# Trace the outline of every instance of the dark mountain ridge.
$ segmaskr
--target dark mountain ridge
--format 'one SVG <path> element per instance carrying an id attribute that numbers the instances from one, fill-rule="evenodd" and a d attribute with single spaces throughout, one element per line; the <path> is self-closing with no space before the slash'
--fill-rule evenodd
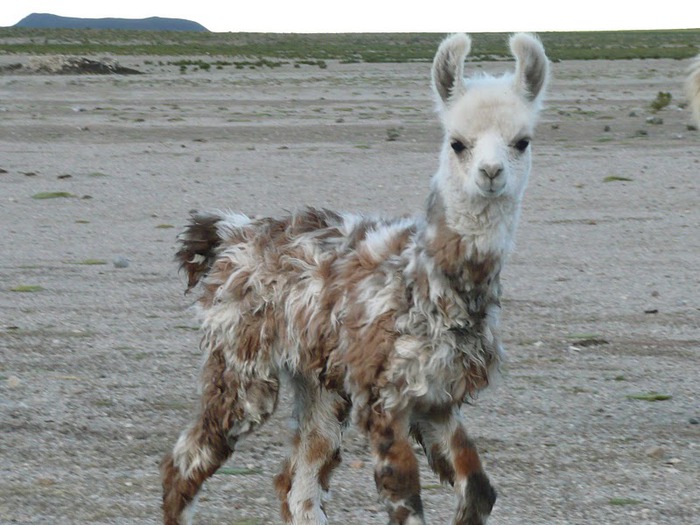
<path id="1" fill-rule="evenodd" d="M 44 13 L 32 13 L 18 22 L 14 27 L 37 28 L 89 29 L 109 29 L 163 31 L 186 31 L 209 32 L 206 28 L 199 23 L 184 19 L 172 18 L 151 17 L 142 19 L 110 18 L 81 18 L 65 17 Z"/>

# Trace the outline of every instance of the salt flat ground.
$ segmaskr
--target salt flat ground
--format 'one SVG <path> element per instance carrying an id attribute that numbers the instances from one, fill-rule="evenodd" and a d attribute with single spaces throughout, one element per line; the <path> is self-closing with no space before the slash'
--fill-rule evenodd
<path id="1" fill-rule="evenodd" d="M 255 215 L 279 214 L 302 205 L 406 215 L 421 211 L 441 138 L 428 85 L 429 64 L 328 64 L 326 70 L 313 66 L 180 72 L 144 58 L 121 59 L 147 72 L 139 77 L 0 75 L 0 220 L 3 247 L 0 262 L 0 494 L 0 523 L 154 524 L 160 521 L 158 463 L 194 411 L 199 360 L 198 335 L 174 260 L 175 236 L 192 210 L 229 208 Z M 555 62 L 548 103 L 534 143 L 534 164 L 515 251 L 504 271 L 503 325 L 509 358 L 500 385 L 463 410 L 499 495 L 492 524 L 700 524 L 700 408 L 698 385 L 700 361 L 700 133 L 689 128 L 690 114 L 680 107 L 685 62 L 668 60 Z M 202 492 L 196 524 L 264 524 L 280 522 L 271 480 L 287 451 L 289 403 L 284 403 L 277 417 L 246 443 Z M 386 520 L 375 495 L 370 458 L 364 438 L 350 429 L 328 507 L 331 523 L 382 524 Z M 429 523 L 449 523 L 452 506 L 450 489 L 440 487 L 421 456 L 423 493 Z M 672 93 L 672 104 L 654 115 L 649 107 L 659 91 Z M 466 69 L 502 71 L 508 63 L 479 63 Z M 39 192 L 66 192 L 72 196 L 38 200 Z M 662 400 L 634 399 L 649 394 Z"/>

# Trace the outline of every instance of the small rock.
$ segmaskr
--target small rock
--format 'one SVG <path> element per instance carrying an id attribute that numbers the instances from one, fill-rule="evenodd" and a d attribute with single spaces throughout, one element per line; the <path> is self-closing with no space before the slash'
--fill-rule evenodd
<path id="1" fill-rule="evenodd" d="M 662 125 L 664 121 L 661 117 L 657 116 L 649 116 L 651 117 L 647 117 L 646 121 L 648 124 L 655 125 Z"/>
<path id="2" fill-rule="evenodd" d="M 14 376 L 9 376 L 6 381 L 7 381 L 7 387 L 11 389 L 13 389 L 19 387 L 21 383 L 21 381 L 18 377 L 13 375 Z"/>
<path id="3" fill-rule="evenodd" d="M 604 132 L 609 132 L 611 131 L 611 127 L 609 125 L 605 125 L 604 128 Z"/>
<path id="4" fill-rule="evenodd" d="M 689 418 L 688 422 L 692 425 L 696 425 L 700 424 L 700 418 Z"/>
<path id="5" fill-rule="evenodd" d="M 113 264 L 115 268 L 126 268 L 129 266 L 130 262 L 126 257 L 122 256 L 118 256 L 113 259 Z"/>
<path id="6" fill-rule="evenodd" d="M 649 448 L 645 451 L 646 455 L 650 457 L 655 459 L 659 459 L 663 458 L 665 454 L 665 450 L 662 447 L 658 446 L 654 446 Z"/>

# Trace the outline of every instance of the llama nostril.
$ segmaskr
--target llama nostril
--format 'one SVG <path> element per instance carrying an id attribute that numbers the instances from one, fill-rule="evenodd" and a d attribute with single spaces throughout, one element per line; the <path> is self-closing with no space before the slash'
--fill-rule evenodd
<path id="1" fill-rule="evenodd" d="M 487 178 L 492 180 L 498 177 L 503 171 L 503 165 L 499 163 L 500 164 L 485 164 L 481 165 L 479 169 L 481 174 Z"/>

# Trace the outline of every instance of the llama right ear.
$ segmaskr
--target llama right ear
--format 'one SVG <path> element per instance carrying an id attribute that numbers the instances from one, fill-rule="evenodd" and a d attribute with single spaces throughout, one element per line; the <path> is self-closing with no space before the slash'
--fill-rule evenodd
<path id="1" fill-rule="evenodd" d="M 465 34 L 453 34 L 445 39 L 440 45 L 434 59 L 432 67 L 432 73 L 433 89 L 438 97 L 438 101 L 447 104 L 449 100 L 460 93 L 464 90 L 464 61 L 471 47 L 471 40 L 469 36 Z"/>
<path id="2" fill-rule="evenodd" d="M 530 34 L 524 33 L 519 33 L 512 36 L 510 40 L 510 48 L 516 60 L 515 83 L 518 90 L 531 102 L 537 102 L 544 93 L 549 76 L 549 63 L 542 44 L 538 38 Z"/>

